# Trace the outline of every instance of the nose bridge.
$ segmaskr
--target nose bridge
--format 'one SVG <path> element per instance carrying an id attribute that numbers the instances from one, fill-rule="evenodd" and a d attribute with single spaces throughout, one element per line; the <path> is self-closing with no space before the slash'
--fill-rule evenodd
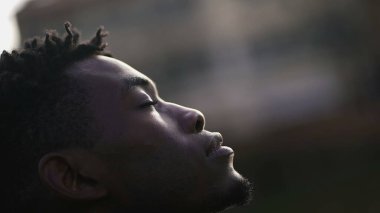
<path id="1" fill-rule="evenodd" d="M 173 107 L 175 107 L 175 112 L 178 123 L 178 124 L 185 132 L 190 133 L 197 133 L 201 132 L 204 128 L 205 124 L 205 118 L 203 114 L 203 113 L 198 110 L 191 108 L 183 106 L 177 104 L 173 104 Z"/>

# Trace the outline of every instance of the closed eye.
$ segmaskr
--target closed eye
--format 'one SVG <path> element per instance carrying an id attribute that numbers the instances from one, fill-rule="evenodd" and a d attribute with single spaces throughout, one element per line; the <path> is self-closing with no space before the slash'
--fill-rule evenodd
<path id="1" fill-rule="evenodd" d="M 139 108 L 142 109 L 150 107 L 155 105 L 159 102 L 156 100 L 154 101 L 149 101 L 142 103 L 144 104 L 139 105 Z"/>

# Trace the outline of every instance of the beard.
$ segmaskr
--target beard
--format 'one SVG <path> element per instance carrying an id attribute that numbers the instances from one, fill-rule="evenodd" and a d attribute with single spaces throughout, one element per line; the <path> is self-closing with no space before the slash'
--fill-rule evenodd
<path id="1" fill-rule="evenodd" d="M 144 193 L 134 207 L 128 208 L 132 212 L 192 212 L 190 213 L 199 212 L 197 213 L 205 212 L 219 212 L 231 208 L 248 204 L 252 200 L 253 188 L 253 184 L 247 179 L 236 173 L 227 180 L 225 184 L 216 184 L 209 187 L 207 191 L 203 195 L 198 197 L 198 201 L 188 202 L 188 200 L 181 200 L 184 196 L 183 192 L 179 193 L 177 187 L 173 187 L 171 191 L 166 188 L 166 194 L 158 193 L 161 196 L 151 196 L 157 193 L 157 191 L 150 191 L 150 193 Z M 192 185 L 186 184 L 184 186 L 190 186 Z M 172 192 L 177 191 L 177 194 Z M 143 197 L 145 194 L 145 200 Z"/>
<path id="2" fill-rule="evenodd" d="M 239 175 L 230 181 L 227 187 L 222 191 L 220 187 L 218 188 L 213 188 L 207 196 L 203 203 L 201 205 L 202 212 L 219 212 L 231 208 L 239 206 L 243 206 L 248 204 L 251 202 L 253 195 L 253 185 L 248 179 L 243 177 Z"/>
<path id="3" fill-rule="evenodd" d="M 253 184 L 248 179 L 238 175 L 234 175 L 233 177 L 228 179 L 227 184 L 221 185 L 220 182 L 209 187 L 208 188 L 207 193 L 205 190 L 203 196 L 198 196 L 198 201 L 189 202 L 189 200 L 183 200 L 185 193 L 183 192 L 178 193 L 178 187 L 170 187 L 171 189 L 166 188 L 166 193 L 159 192 L 155 190 L 148 192 L 141 193 L 141 188 L 134 193 L 135 197 L 131 205 L 127 207 L 122 205 L 114 205 L 114 212 L 124 212 L 127 210 L 130 212 L 185 212 L 198 213 L 205 212 L 219 212 L 233 207 L 246 205 L 252 200 L 253 188 Z M 186 183 L 184 186 L 193 186 Z M 158 186 L 156 187 L 160 188 L 163 186 Z M 122 207 L 119 209 L 116 207 Z"/>

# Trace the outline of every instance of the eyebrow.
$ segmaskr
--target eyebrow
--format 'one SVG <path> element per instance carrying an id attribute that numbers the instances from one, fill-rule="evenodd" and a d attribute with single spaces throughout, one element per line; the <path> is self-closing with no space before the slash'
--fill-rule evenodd
<path id="1" fill-rule="evenodd" d="M 131 78 L 127 78 L 123 79 L 123 83 L 124 83 L 122 90 L 123 94 L 125 94 L 130 90 L 133 88 L 140 86 L 146 88 L 152 88 L 152 89 L 156 88 L 154 84 L 154 83 L 149 80 L 145 78 L 139 77 L 129 77 Z"/>
<path id="2" fill-rule="evenodd" d="M 124 81 L 124 88 L 125 90 L 129 90 L 133 88 L 133 87 L 140 86 L 144 87 L 148 86 L 150 82 L 147 79 L 139 77 L 132 77 L 128 78 L 125 78 Z"/>

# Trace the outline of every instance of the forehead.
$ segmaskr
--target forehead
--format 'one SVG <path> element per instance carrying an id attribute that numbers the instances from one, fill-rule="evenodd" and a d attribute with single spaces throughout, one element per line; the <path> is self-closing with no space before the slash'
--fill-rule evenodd
<path id="1" fill-rule="evenodd" d="M 69 75 L 74 77 L 78 79 L 85 80 L 89 78 L 93 80 L 96 79 L 107 79 L 112 80 L 133 79 L 139 78 L 142 79 L 146 79 L 150 83 L 154 84 L 149 78 L 140 72 L 136 70 L 127 64 L 119 60 L 112 58 L 104 56 L 94 56 L 85 59 L 81 61 L 75 63 L 66 70 Z"/>
<path id="2" fill-rule="evenodd" d="M 71 66 L 66 70 L 67 74 L 75 79 L 80 81 L 80 83 L 86 87 L 88 91 L 94 91 L 98 93 L 117 93 L 121 92 L 125 93 L 129 91 L 130 88 L 136 86 L 140 86 L 148 89 L 152 91 L 157 91 L 155 83 L 149 78 L 140 72 L 136 70 L 127 64 L 119 60 L 112 58 L 104 56 L 94 56 L 81 61 L 77 62 Z"/>

